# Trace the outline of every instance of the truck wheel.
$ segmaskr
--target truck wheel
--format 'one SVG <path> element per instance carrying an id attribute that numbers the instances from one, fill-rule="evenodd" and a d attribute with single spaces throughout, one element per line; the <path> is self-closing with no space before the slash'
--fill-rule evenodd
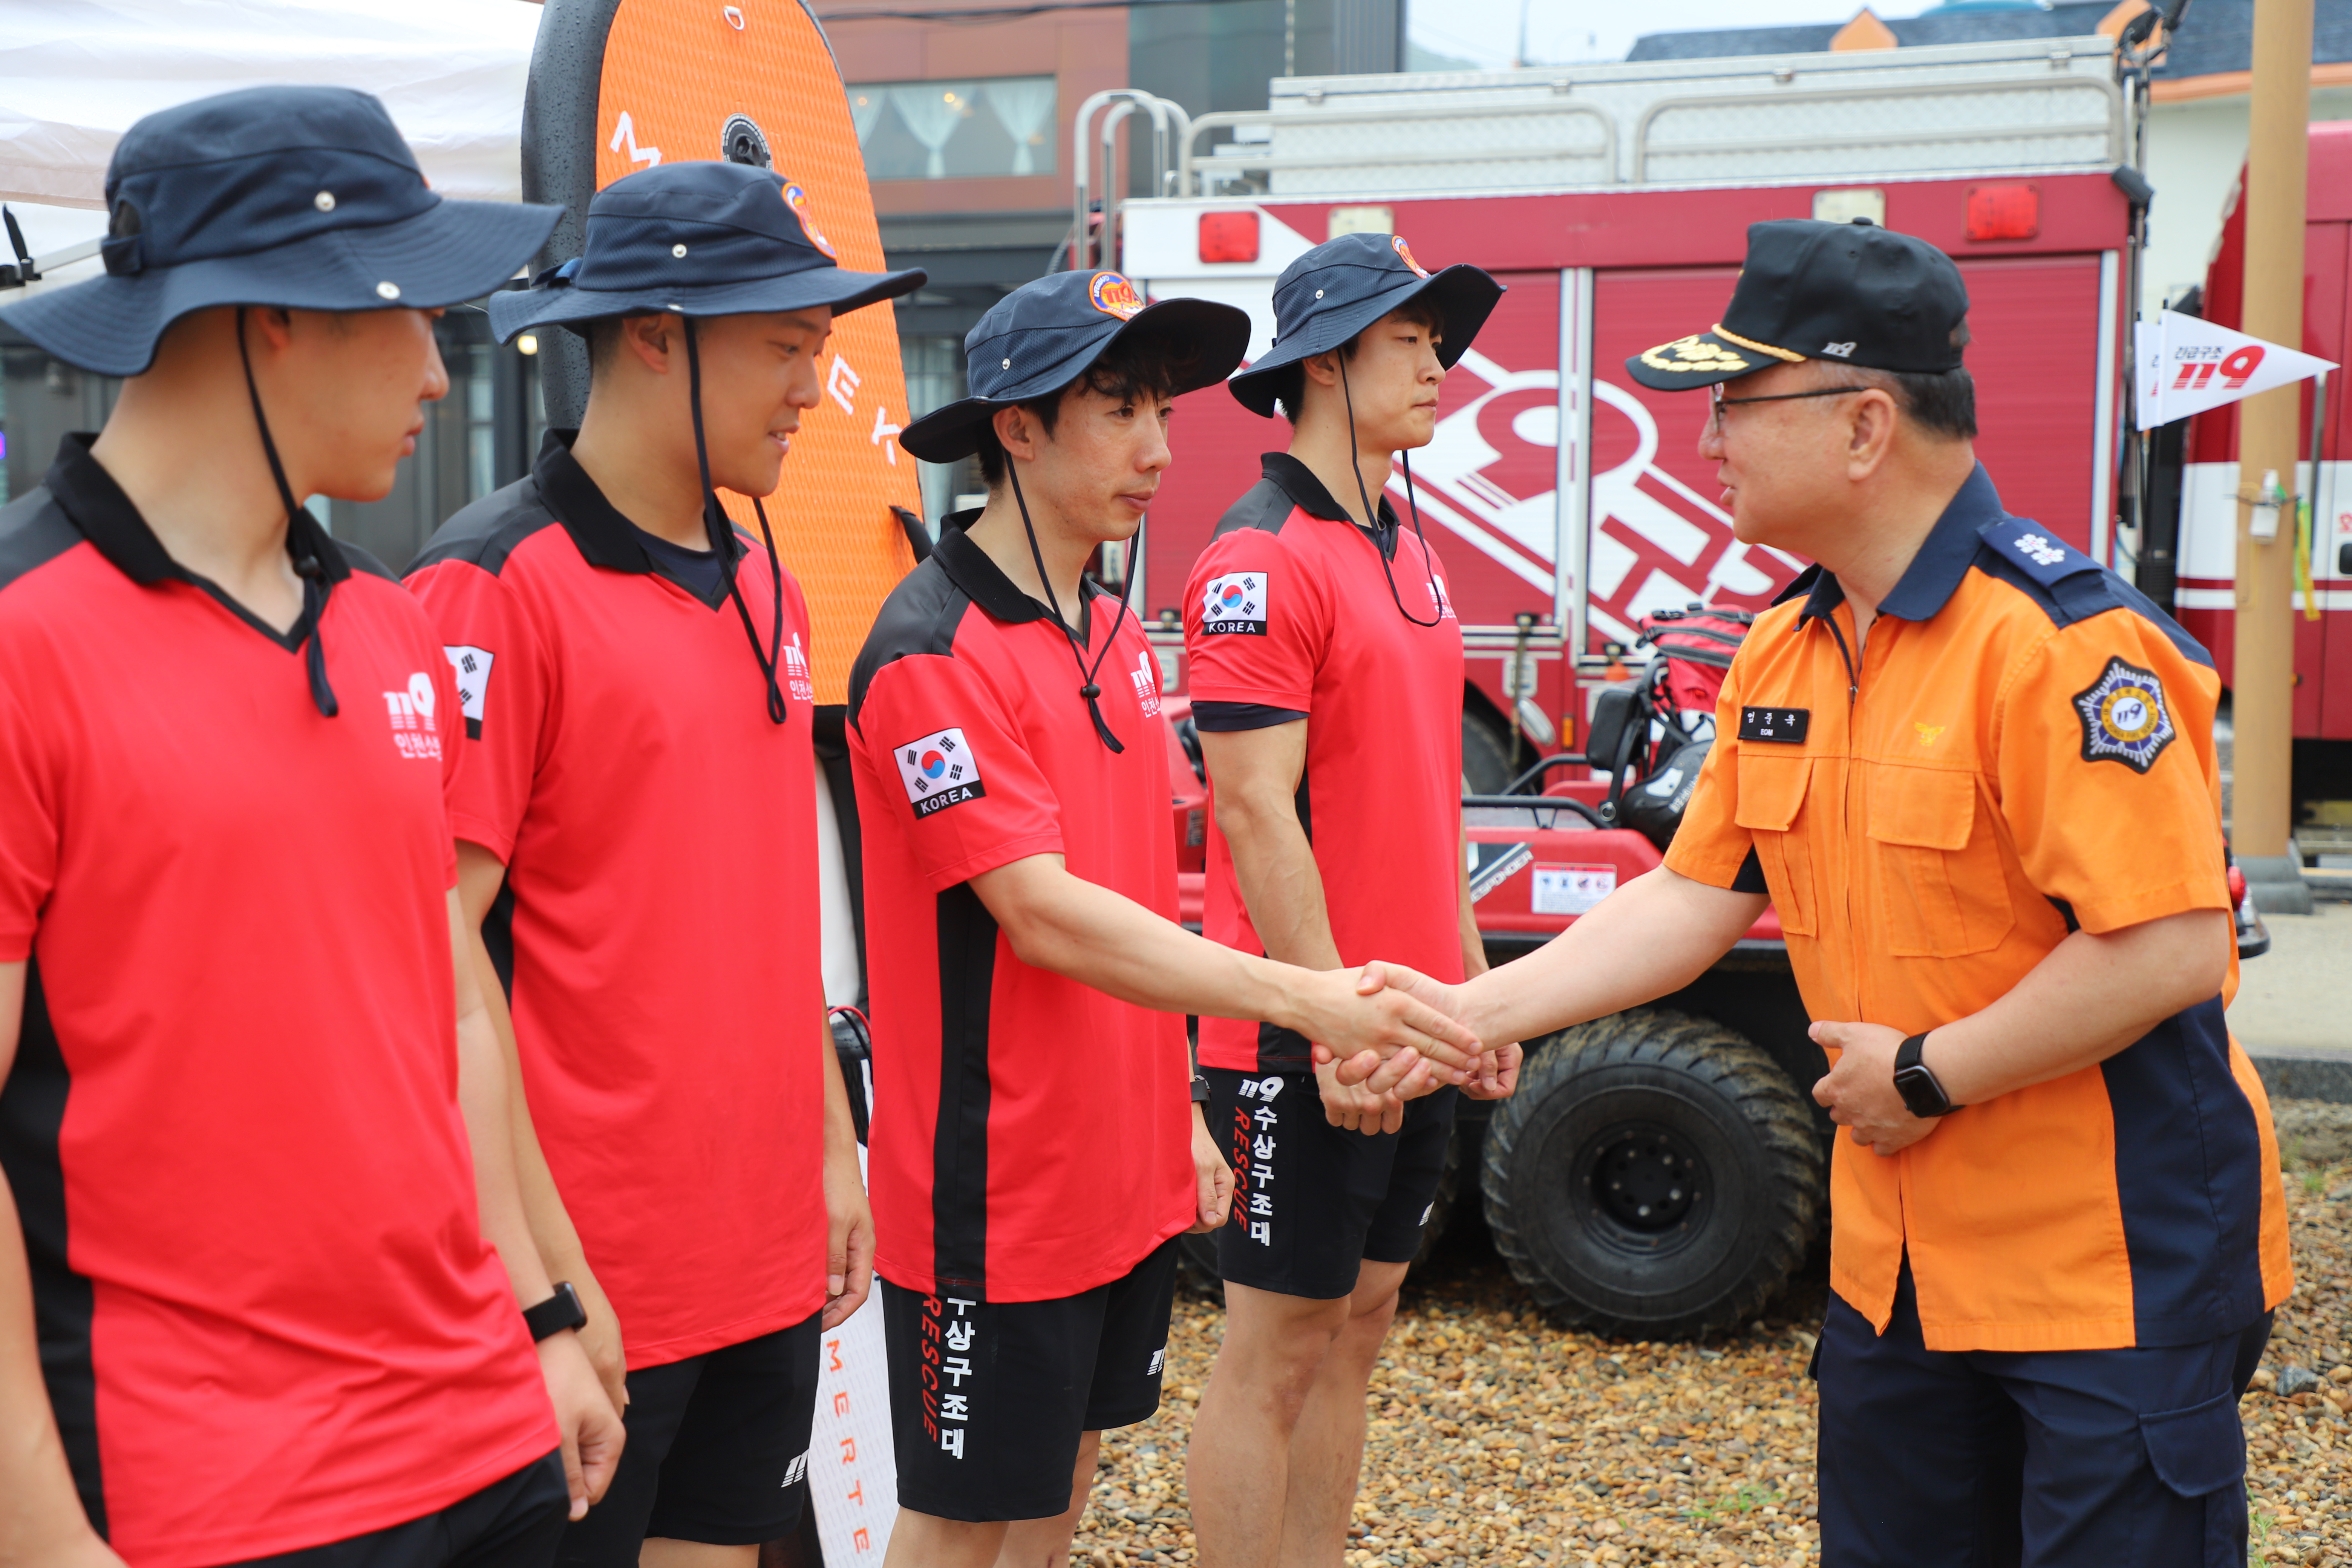
<path id="1" fill-rule="evenodd" d="M 1474 795 L 1498 795 L 1511 780 L 1509 736 L 1483 715 L 1465 706 L 1461 721 L 1462 748 L 1462 779 L 1464 793 Z M 1533 762 L 1533 755 L 1523 752 L 1528 762 Z"/>
<path id="2" fill-rule="evenodd" d="M 1679 1013 L 1640 1008 L 1564 1030 L 1530 1049 L 1516 1095 L 1497 1107 L 1486 1144 L 1483 1178 L 1486 1216 L 1512 1274 L 1560 1321 L 1609 1333 L 1641 1338 L 1691 1337 L 1746 1321 L 1783 1286 L 1802 1258 L 1826 1205 L 1824 1152 L 1795 1087 L 1765 1052 L 1728 1028 Z"/>

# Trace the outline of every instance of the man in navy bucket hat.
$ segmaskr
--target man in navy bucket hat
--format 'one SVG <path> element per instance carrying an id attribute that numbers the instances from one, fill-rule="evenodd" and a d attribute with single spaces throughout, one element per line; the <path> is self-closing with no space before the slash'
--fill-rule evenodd
<path id="1" fill-rule="evenodd" d="M 589 1344 L 625 1406 L 630 1441 L 609 1494 L 562 1543 L 563 1564 L 744 1565 L 797 1527 L 824 1332 L 856 1310 L 869 1289 L 872 1238 L 850 1109 L 826 1025 L 821 967 L 812 626 L 799 585 L 780 564 L 764 508 L 801 418 L 822 404 L 821 362 L 835 317 L 917 288 L 921 271 L 862 274 L 839 268 L 817 221 L 824 197 L 766 170 L 725 163 L 677 163 L 620 178 L 591 200 L 583 256 L 489 301 L 499 337 L 562 325 L 589 339 L 592 386 L 579 431 L 551 430 L 530 476 L 456 513 L 409 570 L 459 679 L 467 762 L 448 792 L 472 957 L 488 990 L 509 985 L 507 1035 L 546 1152 L 555 1249 L 576 1276 L 590 1259 L 613 1308 L 592 1313 Z M 719 507 L 719 489 L 753 498 L 763 545 L 755 547 Z"/>
<path id="2" fill-rule="evenodd" d="M 376 563 L 330 538 L 299 498 L 382 499 L 446 380 L 432 320 L 513 274 L 551 227 L 553 209 L 440 199 L 379 102 L 347 89 L 273 87 L 213 97 L 145 117 L 122 138 L 109 171 L 106 276 L 0 309 L 0 318 L 68 364 L 127 379 L 101 435 L 68 437 L 42 486 L 0 512 L 0 1555 L 48 1564 L 187 1568 L 298 1556 L 325 1568 L 546 1563 L 567 1516 L 604 1490 L 623 1434 L 576 1335 L 578 1300 L 547 1273 L 516 1178 L 520 1149 L 498 1042 L 457 935 L 460 924 L 444 792 L 457 694 L 428 618 Z"/>
<path id="3" fill-rule="evenodd" d="M 973 1568 L 1064 1562 L 1091 1489 L 1101 1431 L 1149 1419 L 1159 1405 L 1180 1235 L 1225 1222 L 1232 1179 L 1188 1087 L 1184 1013 L 1271 1019 L 1350 1050 L 1389 1053 L 1400 1076 L 1428 1052 L 1464 1066 L 1475 1044 L 1436 1015 L 1358 993 L 1353 973 L 1311 973 L 1211 944 L 1177 925 L 1174 848 L 1166 827 L 1169 745 L 1156 660 L 1125 600 L 1085 582 L 1086 564 L 1102 545 L 1135 536 L 1170 458 L 1164 427 L 1179 394 L 1215 384 L 1240 360 L 1249 328 L 1240 310 L 1195 298 L 1146 302 L 1118 272 L 1054 274 L 994 305 L 966 340 L 971 395 L 910 425 L 902 444 L 931 462 L 978 456 L 990 491 L 985 507 L 942 519 L 937 550 L 891 594 L 852 672 L 849 722 L 862 827 L 876 1042 L 872 1173 L 900 1510 L 887 1549 L 891 1568 Z"/>
<path id="4" fill-rule="evenodd" d="M 1265 455 L 1262 479 L 1228 510 L 1192 573 L 1184 610 L 1191 689 L 1213 800 L 1203 934 L 1239 950 L 1318 969 L 1393 955 L 1430 974 L 1476 973 L 1486 967 L 1465 879 L 1460 813 L 1463 644 L 1441 564 L 1413 517 L 1408 531 L 1382 497 L 1393 463 L 1433 438 L 1441 385 L 1504 291 L 1475 266 L 1424 270 L 1401 236 L 1358 233 L 1335 237 L 1290 263 L 1275 287 L 1276 336 L 1268 353 L 1227 384 L 1235 400 L 1264 417 L 1281 408 L 1294 426 L 1288 451 Z M 1365 1435 L 1365 1391 L 1443 1173 L 1456 1099 L 1453 1086 L 1419 1079 L 1386 1091 L 1341 1082 L 1323 1042 L 1291 1032 L 1203 1017 L 1199 1051 L 1215 1124 L 1237 1162 L 1236 1223 L 1218 1237 L 1229 1322 L 1190 1447 L 1189 1473 L 1202 1563 L 1213 1568 L 1336 1560 L 1343 1549 Z M 1507 1046 L 1461 1086 L 1486 1098 L 1508 1093 L 1517 1055 Z"/>

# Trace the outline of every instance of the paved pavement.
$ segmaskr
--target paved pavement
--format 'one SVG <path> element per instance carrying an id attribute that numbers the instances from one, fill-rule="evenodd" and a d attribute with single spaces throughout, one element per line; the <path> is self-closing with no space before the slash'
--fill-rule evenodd
<path id="1" fill-rule="evenodd" d="M 2273 941 L 2269 953 L 2243 963 L 2240 989 L 2229 1014 L 2230 1027 L 2250 1055 L 2325 1052 L 2352 1059 L 2352 902 L 2322 901 L 2311 916 L 2268 915 L 2263 918 Z"/>

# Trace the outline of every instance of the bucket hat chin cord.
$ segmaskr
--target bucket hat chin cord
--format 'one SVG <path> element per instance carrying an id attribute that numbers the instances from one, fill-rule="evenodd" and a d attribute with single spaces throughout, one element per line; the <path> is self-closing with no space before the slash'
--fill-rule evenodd
<path id="1" fill-rule="evenodd" d="M 696 319 L 682 315 L 689 371 L 689 401 L 704 508 L 704 520 L 713 550 L 718 553 L 730 597 L 733 600 L 766 684 L 767 711 L 773 724 L 785 724 L 789 711 L 778 676 L 782 639 L 782 570 L 761 498 L 751 498 L 771 566 L 773 598 L 773 629 L 768 647 L 763 649 L 731 567 L 732 527 L 717 496 L 710 475 L 704 428 Z"/>
<path id="2" fill-rule="evenodd" d="M 1394 579 L 1391 561 L 1391 549 L 1374 542 L 1393 601 L 1402 617 L 1417 626 L 1434 627 L 1444 619 L 1444 601 L 1433 574 L 1433 559 L 1428 548 L 1418 512 L 1408 452 L 1400 448 L 1396 454 L 1403 468 L 1412 528 L 1421 547 L 1434 608 L 1433 617 L 1423 622 L 1403 607 Z M 1351 395 L 1346 368 L 1347 354 L 1344 349 L 1338 352 L 1338 364 L 1347 411 L 1350 447 L 1350 466 L 1356 479 L 1366 518 L 1366 526 L 1377 535 L 1383 531 L 1361 472 Z"/>
<path id="3" fill-rule="evenodd" d="M 339 714 L 339 704 L 328 680 L 323 647 L 323 613 L 329 592 L 321 563 L 313 552 L 295 545 L 294 523 L 300 506 L 291 490 L 259 396 L 251 363 L 246 329 L 248 306 L 236 308 L 236 328 L 244 377 L 268 465 L 285 510 L 289 546 L 298 548 L 292 566 L 302 584 L 302 614 L 309 623 L 305 660 L 309 685 L 315 707 L 323 717 L 333 718 Z"/>
<path id="4" fill-rule="evenodd" d="M 1086 700 L 1098 740 L 1114 753 L 1123 753 L 1124 746 L 1108 726 L 1098 704 L 1101 692 L 1097 678 L 1127 611 L 1135 561 L 1130 553 L 1124 573 L 1113 624 L 1090 668 L 1085 660 L 1085 640 L 1063 616 L 1045 563 L 1012 454 L 1005 453 L 1005 470 L 1013 488 L 1033 559 L 1057 626 L 1068 641 L 1073 659 L 1083 679 L 1078 694 Z M 1083 578 L 1080 586 L 1080 610 L 1085 612 Z"/>

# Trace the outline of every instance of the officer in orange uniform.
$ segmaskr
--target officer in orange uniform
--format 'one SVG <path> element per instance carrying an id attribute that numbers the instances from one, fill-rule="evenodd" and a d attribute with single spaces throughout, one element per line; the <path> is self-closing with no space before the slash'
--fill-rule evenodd
<path id="1" fill-rule="evenodd" d="M 2034 521 L 2008 515 L 1975 454 L 1964 286 L 1951 260 L 1925 243 L 1871 226 L 1779 220 L 1752 226 L 1747 262 L 1721 324 L 1626 362 L 1646 386 L 1714 390 L 1699 450 L 1717 465 L 1738 537 L 1817 561 L 1755 625 L 1721 692 L 1717 742 L 1663 868 L 1628 885 L 1542 951 L 1455 988 L 1410 983 L 1489 1041 L 1528 1038 L 1678 989 L 1711 964 L 1772 900 L 1829 1069 L 1814 1094 L 1842 1126 L 1832 1166 L 1832 1299 L 1819 1351 L 1821 1515 L 1824 1564 L 1966 1568 L 1983 1563 L 2215 1568 L 2245 1561 L 2244 1446 L 2236 1405 L 2291 1279 L 2274 1138 L 2263 1087 L 2223 1025 L 2236 974 L 2211 727 L 2220 687 L 2210 657 L 2144 596 Z"/>

